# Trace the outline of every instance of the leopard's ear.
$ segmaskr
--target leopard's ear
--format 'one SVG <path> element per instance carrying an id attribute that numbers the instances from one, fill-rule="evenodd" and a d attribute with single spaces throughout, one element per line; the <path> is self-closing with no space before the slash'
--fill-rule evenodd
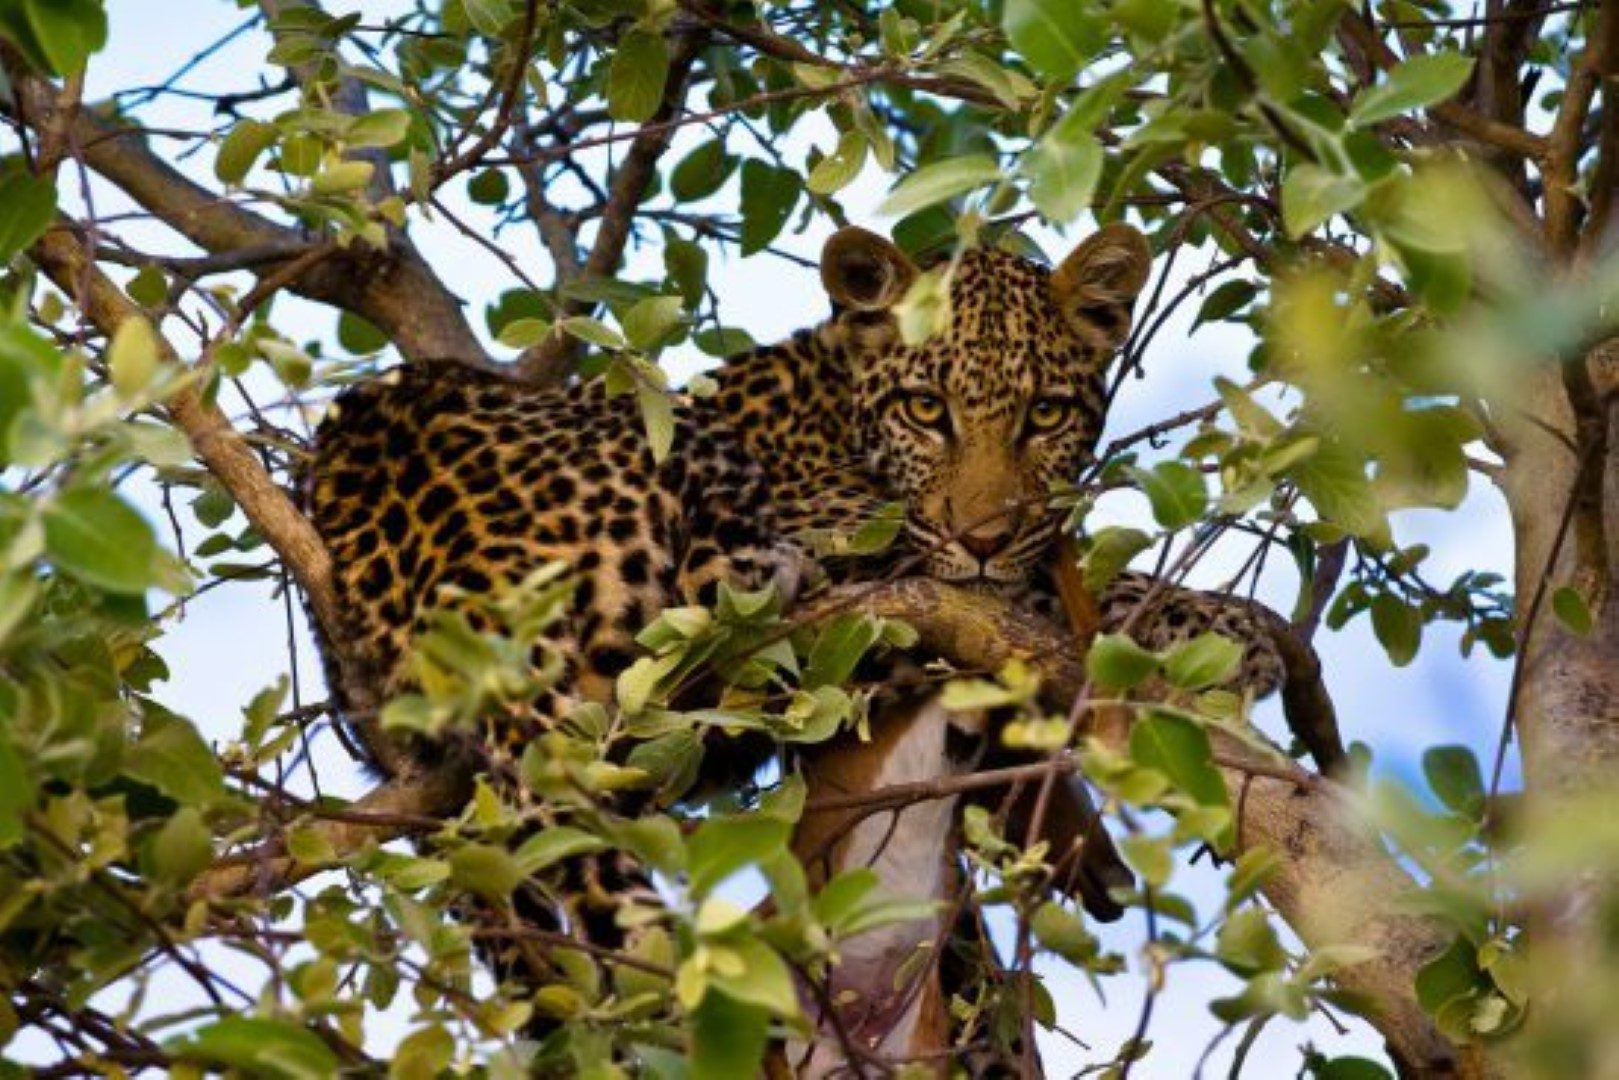
<path id="1" fill-rule="evenodd" d="M 1053 273 L 1051 287 L 1059 308 L 1086 340 L 1110 349 L 1121 345 L 1130 331 L 1133 303 L 1149 277 L 1152 254 L 1146 239 L 1137 229 L 1125 224 L 1109 224 L 1080 244 Z"/>
<path id="2" fill-rule="evenodd" d="M 829 238 L 823 250 L 820 268 L 824 288 L 835 304 L 861 311 L 878 311 L 890 307 L 903 297 L 919 272 L 907 255 L 891 242 L 868 230 L 851 226 L 839 230 Z"/>

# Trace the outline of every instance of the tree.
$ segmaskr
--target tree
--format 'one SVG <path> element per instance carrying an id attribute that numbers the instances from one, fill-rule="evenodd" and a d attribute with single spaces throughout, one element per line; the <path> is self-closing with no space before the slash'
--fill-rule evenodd
<path id="1" fill-rule="evenodd" d="M 1166 268 L 1192 249 L 1218 252 L 1208 269 L 1154 291 L 1120 370 L 1135 370 L 1169 314 L 1201 295 L 1197 319 L 1252 332 L 1251 379 L 1216 381 L 1208 404 L 1114 441 L 1073 499 L 1077 523 L 1101 491 L 1134 488 L 1151 500 L 1152 528 L 1093 528 L 1081 546 L 1090 588 L 1149 549 L 1166 580 L 1182 577 L 1220 535 L 1251 538 L 1243 582 L 1288 554 L 1302 581 L 1293 622 L 1301 669 L 1316 627 L 1369 618 L 1393 665 L 1409 662 L 1434 622 L 1460 624 L 1465 647 L 1513 658 L 1513 689 L 1494 762 L 1442 745 L 1425 755 L 1425 791 L 1363 776 L 1375 745 L 1330 779 L 1257 744 L 1241 703 L 1209 687 L 1230 653 L 1217 637 L 1158 656 L 1111 636 L 1080 650 L 1046 626 L 922 581 L 871 592 L 816 634 L 867 643 L 899 619 L 960 665 L 999 673 L 954 691 L 1027 709 L 1018 737 L 1043 755 L 1025 780 L 1083 770 L 1114 808 L 1163 970 L 1211 956 L 1245 984 L 1215 1012 L 1250 1041 L 1272 1019 L 1331 1005 L 1366 1014 L 1405 1075 L 1604 1075 L 1619 1067 L 1605 1002 L 1613 1000 L 1619 661 L 1614 205 L 1619 169 L 1619 4 L 1256 1 L 730 4 L 693 0 L 458 0 L 341 17 L 299 0 L 261 0 L 244 18 L 264 67 L 201 92 L 218 112 L 206 130 L 148 128 L 142 111 L 179 81 L 88 99 L 85 74 L 118 48 L 99 0 L 7 0 L 0 8 L 10 155 L 0 176 L 0 254 L 5 260 L 0 406 L 0 1038 L 31 1037 L 45 1075 L 196 1064 L 292 1076 L 372 1064 L 374 1016 L 408 988 L 416 1010 L 390 1068 L 414 1077 L 466 1062 L 520 1071 L 515 1035 L 537 1012 L 572 1020 L 558 1053 L 592 1076 L 615 1054 L 653 1074 L 752 1075 L 772 1024 L 799 1016 L 787 963 L 815 972 L 838 934 L 888 917 L 851 884 L 772 924 L 709 894 L 736 868 L 760 866 L 792 904 L 783 850 L 801 791 L 784 782 L 756 814 L 653 812 L 610 836 L 560 830 L 515 854 L 499 844 L 519 813 L 488 788 L 428 774 L 349 803 L 323 795 L 310 738 L 339 730 L 327 709 L 273 686 L 246 704 L 238 738 L 215 748 L 159 700 L 156 643 L 189 596 L 270 579 L 332 625 L 328 556 L 288 495 L 312 403 L 381 356 L 497 364 L 490 336 L 535 383 L 590 376 L 663 387 L 660 352 L 689 341 L 714 356 L 746 343 L 705 283 L 714 252 L 765 259 L 786 232 L 845 217 L 840 198 L 860 176 L 889 175 L 896 238 L 911 250 L 1027 240 L 1023 228 L 1129 218 L 1150 231 Z M 473 927 L 446 919 L 459 894 L 509 895 L 511 882 L 603 845 L 623 848 L 688 885 L 628 956 L 596 956 L 520 924 L 507 931 L 546 951 L 557 978 L 520 996 L 471 992 Z M 968 1026 L 1033 1029 L 1044 1009 L 1031 958 L 1048 952 L 1101 978 L 1115 966 L 1082 921 L 1039 889 L 1039 860 L 974 815 L 965 830 L 982 897 L 1010 910 L 1015 938 L 1001 990 L 962 1001 Z M 1400 542 L 1405 510 L 1455 507 L 1477 475 L 1497 484 L 1513 519 L 1514 580 L 1474 572 L 1434 585 L 1421 547 Z M 483 334 L 411 236 L 446 222 L 512 277 Z M 396 723 L 476 708 L 466 688 L 514 671 L 498 640 L 478 638 L 435 698 L 359 705 Z M 1220 910 L 1200 912 L 1171 888 L 1176 856 L 1203 844 L 1235 860 Z M 141 996 L 156 969 L 180 971 L 202 1004 L 179 1018 Z M 293 297 L 335 314 L 335 341 L 297 342 L 284 329 Z M 552 261 L 542 285 L 489 227 L 533 231 Z M 247 957 L 262 994 L 200 959 L 219 942 Z M 906 301 L 915 332 L 925 332 L 940 295 L 926 276 Z M 1371 1062 L 1311 1058 L 1317 1076 L 1377 1075 Z M 663 272 L 619 276 L 631 248 L 661 253 Z M 97 213 L 110 192 L 162 229 L 133 233 L 129 215 Z M 1522 743 L 1523 791 L 1501 788 L 1512 741 Z M 637 764 L 674 783 L 688 762 L 668 753 Z M 142 489 L 166 512 L 169 540 L 136 507 Z M 1149 1048 L 1143 1039 L 1118 1049 L 1120 1076 Z M 321 870 L 342 871 L 298 895 L 285 886 Z M 211 532 L 184 544 L 182 516 Z"/>

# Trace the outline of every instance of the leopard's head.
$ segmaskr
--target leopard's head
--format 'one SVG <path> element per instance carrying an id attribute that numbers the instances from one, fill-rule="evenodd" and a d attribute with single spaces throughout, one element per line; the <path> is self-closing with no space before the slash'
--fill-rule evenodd
<path id="1" fill-rule="evenodd" d="M 1109 225 L 1083 242 L 1053 270 L 1008 252 L 987 248 L 968 251 L 947 268 L 949 307 L 945 324 L 920 346 L 903 343 L 893 312 L 920 271 L 894 244 L 864 229 L 846 228 L 829 239 L 821 262 L 822 281 L 841 311 L 837 318 L 853 370 L 858 447 L 871 467 L 897 487 L 906 502 L 906 530 L 912 547 L 926 554 L 928 575 L 947 580 L 1016 583 L 1026 579 L 1057 534 L 1061 516 L 1048 507 L 1053 484 L 1074 479 L 1091 458 L 1105 418 L 1105 380 L 1111 361 L 1129 331 L 1133 303 L 1148 277 L 1151 255 L 1143 235 L 1127 225 Z"/>

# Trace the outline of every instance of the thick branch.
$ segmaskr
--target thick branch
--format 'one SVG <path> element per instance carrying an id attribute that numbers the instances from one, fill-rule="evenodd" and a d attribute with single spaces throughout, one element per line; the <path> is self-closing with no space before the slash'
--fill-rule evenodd
<path id="1" fill-rule="evenodd" d="M 305 594 L 317 622 L 329 636 L 343 624 L 331 584 L 331 560 L 318 535 L 215 403 L 205 400 L 198 386 L 189 386 L 167 402 L 169 414 L 188 439 L 197 455 L 228 491 L 250 521 L 278 553 Z M 33 248 L 33 256 L 49 278 L 68 295 L 81 298 L 88 319 L 109 337 L 128 319 L 142 314 L 117 285 L 89 263 L 83 243 L 67 228 L 52 228 Z M 181 362 L 170 345 L 160 338 L 164 360 L 176 364 Z"/>
<path id="2" fill-rule="evenodd" d="M 309 267 L 287 286 L 310 299 L 352 311 L 378 326 L 408 359 L 486 360 L 484 350 L 465 318 L 461 305 L 409 244 L 400 243 L 385 251 L 355 246 Z M 81 110 L 68 128 L 71 145 L 77 146 L 85 163 L 157 218 L 206 251 L 217 255 L 246 248 L 306 251 L 322 240 L 273 222 L 189 180 L 150 149 L 136 130 L 120 127 Z M 58 95 L 51 85 L 35 76 L 11 72 L 29 126 L 48 129 L 58 115 Z"/>

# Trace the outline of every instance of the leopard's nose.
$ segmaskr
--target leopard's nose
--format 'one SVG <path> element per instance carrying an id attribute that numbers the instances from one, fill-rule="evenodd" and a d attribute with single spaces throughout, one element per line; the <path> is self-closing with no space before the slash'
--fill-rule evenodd
<path id="1" fill-rule="evenodd" d="M 986 562 L 1009 545 L 1015 534 L 1015 527 L 1009 523 L 998 522 L 982 526 L 959 536 L 959 543 L 968 552 L 982 562 Z"/>

